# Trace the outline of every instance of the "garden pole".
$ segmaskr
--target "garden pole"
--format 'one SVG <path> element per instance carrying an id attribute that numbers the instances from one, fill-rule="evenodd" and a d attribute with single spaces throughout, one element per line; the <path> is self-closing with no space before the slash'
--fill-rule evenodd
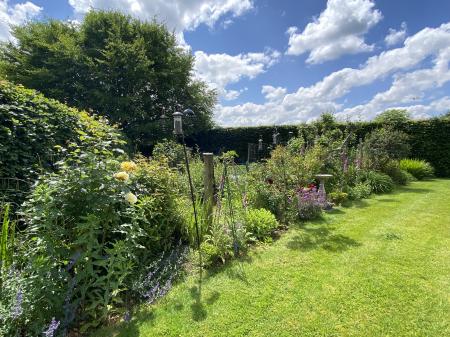
<path id="1" fill-rule="evenodd" d="M 213 153 L 203 153 L 204 165 L 204 177 L 203 175 L 204 181 L 204 204 L 206 208 L 207 222 L 209 228 L 212 224 L 213 216 L 214 194 L 214 170 Z"/>
<path id="2" fill-rule="evenodd" d="M 196 231 L 197 245 L 199 251 L 200 261 L 200 266 L 201 264 L 200 242 L 200 237 L 198 224 L 198 220 L 194 192 L 192 180 L 190 170 L 188 156 L 185 143 L 184 134 L 181 135 L 182 140 L 183 148 L 185 159 L 185 163 L 188 176 L 188 178 L 190 189 L 190 193 L 193 207 L 194 215 L 195 227 Z"/>

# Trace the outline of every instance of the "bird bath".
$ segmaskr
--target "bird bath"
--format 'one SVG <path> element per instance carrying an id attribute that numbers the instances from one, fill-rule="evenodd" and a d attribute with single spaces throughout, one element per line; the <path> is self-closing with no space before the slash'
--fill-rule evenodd
<path id="1" fill-rule="evenodd" d="M 320 183 L 318 191 L 319 193 L 322 196 L 324 203 L 326 199 L 325 182 L 330 178 L 334 176 L 330 174 L 329 174 L 318 174 L 314 177 L 318 178 Z"/>

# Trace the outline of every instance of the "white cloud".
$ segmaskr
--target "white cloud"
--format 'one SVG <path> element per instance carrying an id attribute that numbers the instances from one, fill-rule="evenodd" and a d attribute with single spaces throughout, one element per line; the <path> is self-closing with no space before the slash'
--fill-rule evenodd
<path id="1" fill-rule="evenodd" d="M 261 92 L 265 95 L 266 100 L 271 101 L 279 101 L 283 99 L 287 91 L 287 89 L 282 87 L 275 87 L 268 85 L 263 85 L 262 88 Z"/>
<path id="2" fill-rule="evenodd" d="M 399 104 L 406 105 L 416 105 L 417 97 L 422 97 L 426 91 L 441 86 L 450 80 L 450 74 L 448 66 L 450 59 L 450 22 L 435 28 L 426 28 L 405 40 L 403 47 L 389 50 L 369 58 L 365 64 L 359 68 L 344 68 L 329 75 L 313 85 L 308 87 L 301 87 L 295 92 L 278 96 L 276 102 L 272 101 L 267 96 L 267 102 L 263 104 L 248 103 L 235 106 L 218 106 L 216 114 L 216 118 L 219 124 L 226 125 L 255 125 L 276 123 L 281 124 L 310 121 L 316 118 L 324 111 L 338 111 L 341 116 L 360 117 L 364 119 L 370 118 L 387 107 L 394 107 Z M 345 109 L 335 101 L 345 96 L 354 88 L 370 84 L 394 74 L 392 87 L 385 92 L 377 94 L 368 104 L 357 106 L 353 108 Z M 433 67 L 428 69 L 417 69 L 426 60 L 432 58 Z M 276 88 L 265 88 L 265 93 L 272 91 Z M 420 104 L 414 110 L 419 111 Z"/>
<path id="3" fill-rule="evenodd" d="M 93 9 L 119 10 L 144 20 L 151 20 L 156 17 L 158 20 L 166 23 L 169 29 L 173 29 L 178 32 L 186 30 L 193 30 L 201 24 L 205 24 L 211 27 L 223 16 L 228 15 L 232 17 L 239 16 L 253 8 L 253 4 L 252 0 L 168 0 L 69 0 L 69 4 L 74 8 L 75 13 L 82 15 Z"/>
<path id="4" fill-rule="evenodd" d="M 210 86 L 217 89 L 221 97 L 228 100 L 237 98 L 240 93 L 235 90 L 230 92 L 225 89 L 230 84 L 236 83 L 245 77 L 251 79 L 264 72 L 271 66 L 277 62 L 280 56 L 279 52 L 271 50 L 267 50 L 263 53 L 255 53 L 239 54 L 234 56 L 227 54 L 208 54 L 202 51 L 197 51 L 194 53 L 195 57 L 195 65 L 194 67 L 196 75 L 210 84 Z"/>
<path id="5" fill-rule="evenodd" d="M 395 45 L 399 43 L 403 42 L 406 36 L 407 26 L 405 22 L 404 21 L 401 25 L 401 29 L 400 30 L 396 30 L 391 28 L 389 29 L 389 33 L 385 38 L 385 42 L 388 47 L 391 46 Z"/>
<path id="6" fill-rule="evenodd" d="M 441 87 L 445 84 L 450 81 L 450 71 L 448 65 L 450 58 L 450 47 L 440 51 L 438 55 L 433 61 L 434 65 L 432 68 L 415 70 L 411 72 L 395 75 L 394 80 L 390 88 L 383 92 L 376 94 L 368 103 L 359 105 L 346 109 L 338 114 L 342 117 L 346 116 L 351 119 L 357 119 L 361 117 L 368 119 L 372 118 L 389 108 L 399 108 L 398 104 L 402 104 L 404 109 L 409 103 L 417 107 L 416 103 L 424 98 L 426 92 Z"/>
<path id="7" fill-rule="evenodd" d="M 305 29 L 300 34 L 297 27 L 290 27 L 287 31 L 289 38 L 289 46 L 286 53 L 290 55 L 299 55 L 309 52 L 308 63 L 319 63 L 340 57 L 342 55 L 373 51 L 373 46 L 365 43 L 363 35 L 372 27 L 382 19 L 382 13 L 374 8 L 374 4 L 372 0 L 328 0 L 326 9 L 321 13 L 319 17 L 305 27 Z"/>
<path id="8" fill-rule="evenodd" d="M 0 41 L 7 41 L 13 39 L 10 32 L 11 26 L 18 25 L 22 24 L 31 19 L 37 16 L 42 10 L 42 8 L 28 1 L 24 3 L 15 4 L 14 6 L 10 6 L 7 0 L 0 0 Z"/>

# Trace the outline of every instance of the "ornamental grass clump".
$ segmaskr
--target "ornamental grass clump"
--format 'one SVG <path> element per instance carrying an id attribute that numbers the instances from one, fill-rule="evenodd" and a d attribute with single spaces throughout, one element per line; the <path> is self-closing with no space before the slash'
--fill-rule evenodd
<path id="1" fill-rule="evenodd" d="M 413 159 L 404 159 L 400 161 L 400 167 L 401 169 L 406 171 L 412 175 L 418 180 L 422 180 L 424 179 L 433 177 L 434 173 L 434 170 L 432 166 L 427 162 L 423 160 Z"/>

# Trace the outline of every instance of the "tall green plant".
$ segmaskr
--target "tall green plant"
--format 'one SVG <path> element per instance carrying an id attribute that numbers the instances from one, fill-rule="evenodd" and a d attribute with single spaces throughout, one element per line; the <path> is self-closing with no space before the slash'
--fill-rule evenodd
<path id="1" fill-rule="evenodd" d="M 6 203 L 1 213 L 3 213 L 2 227 L 0 241 L 0 270 L 2 274 L 3 274 L 13 262 L 13 255 L 15 235 L 15 222 L 11 222 L 9 217 L 10 209 L 10 204 Z"/>

